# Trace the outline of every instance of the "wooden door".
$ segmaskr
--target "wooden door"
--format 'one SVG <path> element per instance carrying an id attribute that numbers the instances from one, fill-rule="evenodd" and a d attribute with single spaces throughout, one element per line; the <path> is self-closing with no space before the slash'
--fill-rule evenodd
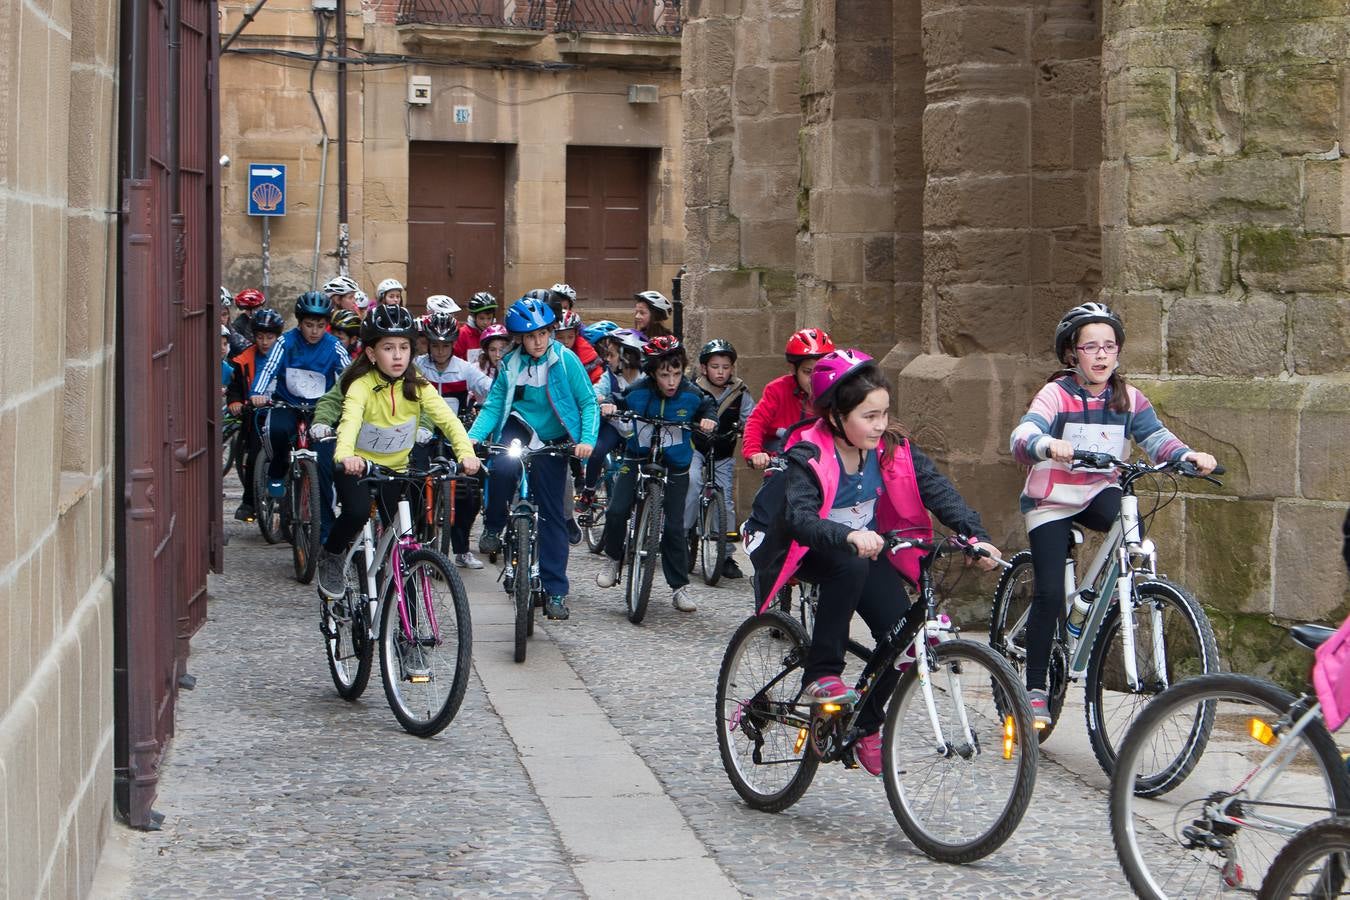
<path id="1" fill-rule="evenodd" d="M 418 314 L 424 309 L 426 296 L 439 293 L 449 294 L 463 306 L 469 296 L 484 289 L 501 298 L 504 272 L 503 233 L 504 229 L 505 145 L 437 142 L 412 142 L 410 146 L 409 183 L 409 249 L 408 307 Z"/>
<path id="2" fill-rule="evenodd" d="M 566 280 L 578 293 L 578 297 L 592 306 L 629 304 L 634 293 L 647 289 L 647 248 L 649 151 L 643 149 L 568 147 L 566 187 Z"/>

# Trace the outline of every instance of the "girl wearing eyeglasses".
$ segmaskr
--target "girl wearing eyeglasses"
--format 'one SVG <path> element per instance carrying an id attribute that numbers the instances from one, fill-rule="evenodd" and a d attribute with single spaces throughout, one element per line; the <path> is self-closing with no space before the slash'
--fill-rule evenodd
<path id="1" fill-rule="evenodd" d="M 1019 462 L 1030 467 L 1020 500 L 1032 551 L 1035 587 L 1026 633 L 1026 684 L 1034 719 L 1047 727 L 1053 723 L 1046 689 L 1053 628 L 1065 609 L 1064 559 L 1073 523 L 1104 533 L 1118 515 L 1122 494 L 1112 470 L 1071 468 L 1074 450 L 1101 451 L 1123 459 L 1132 440 L 1154 463 L 1184 458 L 1206 475 L 1218 464 L 1212 455 L 1192 450 L 1163 425 L 1147 398 L 1136 388 L 1127 384 L 1119 369 L 1119 356 L 1126 338 L 1121 318 L 1104 304 L 1089 301 L 1068 311 L 1055 330 L 1055 353 L 1063 365 L 1039 391 L 1011 436 L 1011 450 Z"/>

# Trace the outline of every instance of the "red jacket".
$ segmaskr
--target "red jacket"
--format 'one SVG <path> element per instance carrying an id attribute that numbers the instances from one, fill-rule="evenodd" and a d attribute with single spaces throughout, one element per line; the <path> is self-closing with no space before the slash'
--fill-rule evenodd
<path id="1" fill-rule="evenodd" d="M 466 325 L 460 328 L 456 341 L 453 347 L 452 354 L 461 359 L 468 360 L 468 351 L 472 349 L 479 349 L 481 345 L 479 338 L 480 332 L 471 325 Z"/>
<path id="2" fill-rule="evenodd" d="M 757 453 L 766 452 L 765 445 L 770 443 L 782 450 L 782 440 L 791 426 L 799 423 L 813 415 L 807 397 L 799 388 L 792 373 L 770 381 L 746 423 L 742 445 L 742 454 L 747 462 Z"/>
<path id="3" fill-rule="evenodd" d="M 578 357 L 593 384 L 598 382 L 604 370 L 604 362 L 600 360 L 597 353 L 584 336 L 577 334 L 572 350 Z"/>

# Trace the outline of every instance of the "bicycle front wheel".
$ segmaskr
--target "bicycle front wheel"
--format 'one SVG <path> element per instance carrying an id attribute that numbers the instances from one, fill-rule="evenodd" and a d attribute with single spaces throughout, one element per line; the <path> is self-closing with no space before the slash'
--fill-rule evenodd
<path id="1" fill-rule="evenodd" d="M 966 863 L 983 858 L 998 849 L 1015 831 L 1030 801 L 1034 787 L 1039 753 L 1038 741 L 1025 739 L 1035 733 L 1025 692 L 1008 662 L 990 648 L 964 639 L 939 643 L 928 655 L 932 669 L 925 685 L 913 665 L 902 675 L 891 698 L 883 732 L 883 773 L 890 807 L 905 834 L 925 854 L 944 863 Z"/>
<path id="2" fill-rule="evenodd" d="M 1301 830 L 1276 856 L 1262 884 L 1258 897 L 1262 900 L 1286 900 L 1293 897 L 1334 898 L 1344 895 L 1350 871 L 1350 818 L 1332 817 L 1318 822 Z"/>
<path id="3" fill-rule="evenodd" d="M 317 465 L 313 459 L 299 459 L 293 464 L 290 490 L 291 510 L 293 567 L 297 581 L 308 585 L 313 579 L 321 546 L 321 509 Z"/>
<path id="4" fill-rule="evenodd" d="M 1109 776 L 1113 771 L 1118 747 L 1127 729 L 1150 700 L 1168 687 L 1189 677 L 1220 672 L 1219 657 L 1212 627 L 1200 604 L 1184 589 L 1164 578 L 1136 582 L 1131 614 L 1134 625 L 1134 657 L 1138 683 L 1131 686 L 1126 675 L 1120 606 L 1112 607 L 1102 621 L 1088 661 L 1085 712 L 1090 742 L 1100 766 Z M 1201 718 L 1187 738 L 1177 744 L 1172 769 L 1176 773 L 1192 763 L 1204 749 L 1202 735 L 1208 732 L 1210 723 Z"/>
<path id="5" fill-rule="evenodd" d="M 512 548 L 512 585 L 515 610 L 514 629 L 514 661 L 521 664 L 525 661 L 527 653 L 527 639 L 531 631 L 533 595 L 531 584 L 530 531 L 528 522 L 522 519 L 513 523 L 511 535 Z"/>
<path id="6" fill-rule="evenodd" d="M 391 580 L 384 596 L 381 629 L 381 670 L 387 702 L 399 723 L 407 732 L 420 737 L 431 737 L 443 730 L 457 713 L 466 692 L 471 656 L 472 635 L 468 599 L 458 575 L 443 555 L 425 548 L 406 553 L 403 557 L 403 602 L 400 606 L 396 581 Z"/>
<path id="7" fill-rule="evenodd" d="M 1335 744 L 1318 715 L 1297 735 L 1288 734 L 1288 713 L 1297 701 L 1293 695 L 1270 682 L 1244 675 L 1221 673 L 1190 678 L 1153 698 L 1131 725 L 1120 745 L 1110 789 L 1110 820 L 1114 847 L 1130 884 L 1140 897 L 1212 896 L 1231 889 L 1255 891 L 1282 846 L 1302 827 L 1350 806 L 1350 783 Z M 1177 749 L 1199 730 L 1203 735 L 1201 755 L 1184 772 L 1176 769 Z"/>
<path id="8" fill-rule="evenodd" d="M 806 733 L 810 726 L 811 710 L 809 703 L 797 703 L 801 688 L 801 668 L 809 641 L 801 626 L 791 617 L 775 610 L 749 618 L 738 628 L 723 657 L 717 684 L 716 723 L 719 749 L 723 766 L 736 791 L 752 809 L 776 813 L 794 804 L 809 787 L 820 762 L 806 747 Z"/>
<path id="9" fill-rule="evenodd" d="M 701 525 L 701 532 L 699 536 L 699 554 L 702 578 L 707 586 L 715 586 L 720 580 L 729 551 L 729 546 L 726 536 L 727 531 L 726 512 L 720 490 L 714 490 L 702 508 Z"/>
<path id="10" fill-rule="evenodd" d="M 270 463 L 271 455 L 264 443 L 264 451 L 259 453 L 253 469 L 255 512 L 260 534 L 268 544 L 276 544 L 281 540 L 283 527 L 281 519 L 281 506 L 277 499 L 271 496 L 268 489 L 268 477 L 267 470 Z"/>
<path id="11" fill-rule="evenodd" d="M 655 571 L 660 562 L 660 517 L 663 513 L 663 485 L 653 481 L 649 486 L 648 497 L 639 505 L 637 526 L 634 533 L 634 547 L 630 550 L 631 564 L 627 570 L 626 593 L 629 621 L 639 625 L 645 617 L 648 607 Z"/>

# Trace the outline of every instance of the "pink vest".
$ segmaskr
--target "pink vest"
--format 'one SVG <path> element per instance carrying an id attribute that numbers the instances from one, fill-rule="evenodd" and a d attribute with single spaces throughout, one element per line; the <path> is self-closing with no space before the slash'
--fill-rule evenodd
<path id="1" fill-rule="evenodd" d="M 917 539 L 932 540 L 931 519 L 921 500 L 911 454 L 907 443 L 896 449 L 890 461 L 880 466 L 885 495 L 877 501 L 877 532 L 900 530 Z M 819 450 L 818 458 L 808 463 L 822 488 L 822 501 L 819 516 L 826 519 L 838 489 L 839 473 L 833 436 L 822 419 L 811 427 L 800 432 L 797 442 L 811 443 Z M 760 611 L 765 611 L 781 589 L 795 573 L 809 548 L 792 541 L 782 568 Z M 922 550 L 907 549 L 895 554 L 886 553 L 885 557 L 910 583 L 917 584 Z M 884 458 L 885 440 L 876 449 Z"/>

